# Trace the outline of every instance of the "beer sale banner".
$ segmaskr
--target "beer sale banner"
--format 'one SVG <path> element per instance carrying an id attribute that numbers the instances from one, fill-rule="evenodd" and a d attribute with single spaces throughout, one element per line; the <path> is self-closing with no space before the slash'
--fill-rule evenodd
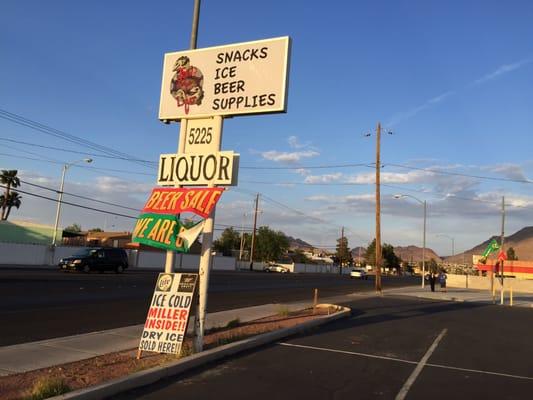
<path id="1" fill-rule="evenodd" d="M 163 353 L 179 354 L 186 334 L 190 314 L 190 310 L 198 278 L 198 274 L 170 273 L 160 273 L 156 285 L 142 333 L 139 345 L 139 350 Z"/>
<path id="2" fill-rule="evenodd" d="M 194 242 L 203 229 L 204 221 L 193 223 L 184 223 L 175 216 L 170 215 L 146 213 L 140 215 L 138 219 L 132 235 L 132 241 L 150 246 L 167 250 L 173 250 L 179 252 L 188 252 L 190 247 Z"/>
<path id="3" fill-rule="evenodd" d="M 144 213 L 177 214 L 185 212 L 192 212 L 204 218 L 207 218 L 218 201 L 224 190 L 223 188 L 196 188 L 192 189 L 180 188 L 154 188 L 149 199 L 146 203 L 143 210 Z"/>

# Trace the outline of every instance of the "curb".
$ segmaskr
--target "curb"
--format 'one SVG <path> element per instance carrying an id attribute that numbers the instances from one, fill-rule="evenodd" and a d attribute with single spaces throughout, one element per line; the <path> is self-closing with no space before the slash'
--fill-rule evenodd
<path id="1" fill-rule="evenodd" d="M 329 304 L 322 304 L 318 306 L 330 308 L 334 307 L 340 311 L 334 314 L 322 316 L 316 319 L 291 327 L 262 334 L 195 354 L 162 366 L 155 367 L 91 387 L 81 389 L 61 395 L 49 398 L 49 400 L 64 400 L 68 399 L 85 400 L 102 399 L 130 390 L 154 383 L 162 379 L 178 375 L 211 362 L 217 361 L 237 354 L 305 331 L 349 316 L 351 312 L 351 308 Z"/>

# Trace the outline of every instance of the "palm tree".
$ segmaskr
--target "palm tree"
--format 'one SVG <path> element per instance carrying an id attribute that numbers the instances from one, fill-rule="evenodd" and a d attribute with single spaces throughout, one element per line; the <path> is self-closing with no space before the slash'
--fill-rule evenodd
<path id="1" fill-rule="evenodd" d="M 5 215 L 2 219 L 7 220 L 9 216 L 12 207 L 16 207 L 17 209 L 19 208 L 21 204 L 22 198 L 17 192 L 13 191 L 11 191 L 7 199 L 7 203 L 4 199 L 4 204 L 6 204 L 7 211 Z M 5 196 L 3 194 L 0 198 Z"/>
<path id="2" fill-rule="evenodd" d="M 10 198 L 10 191 L 12 187 L 15 188 L 20 186 L 20 179 L 16 176 L 18 171 L 16 170 L 2 170 L 0 176 L 0 183 L 6 187 L 5 194 L 3 197 L 3 201 L 1 201 L 1 220 L 7 220 L 6 212 Z M 20 205 L 20 199 L 19 201 L 19 207 Z"/>

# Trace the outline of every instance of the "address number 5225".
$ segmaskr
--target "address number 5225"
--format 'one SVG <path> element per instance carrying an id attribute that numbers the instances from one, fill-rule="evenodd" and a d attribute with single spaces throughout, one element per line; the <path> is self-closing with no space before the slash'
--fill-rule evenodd
<path id="1" fill-rule="evenodd" d="M 188 137 L 188 144 L 192 145 L 195 144 L 210 144 L 212 140 L 212 127 L 206 127 L 198 128 L 194 127 L 190 129 Z"/>

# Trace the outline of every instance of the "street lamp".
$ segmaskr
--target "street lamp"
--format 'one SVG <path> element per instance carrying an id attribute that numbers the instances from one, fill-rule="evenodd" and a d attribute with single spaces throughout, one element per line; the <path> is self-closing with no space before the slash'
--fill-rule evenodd
<path id="1" fill-rule="evenodd" d="M 55 223 L 52 244 L 52 246 L 56 247 L 57 231 L 59 223 L 61 207 L 63 194 L 64 182 L 65 176 L 67 169 L 76 164 L 82 162 L 91 163 L 93 160 L 90 158 L 83 159 L 68 163 L 63 165 L 61 182 L 59 192 Z"/>
<path id="2" fill-rule="evenodd" d="M 421 285 L 423 289 L 425 286 L 425 266 L 426 234 L 426 230 L 427 208 L 427 204 L 425 200 L 423 201 L 414 196 L 406 194 L 398 194 L 394 195 L 394 199 L 400 199 L 405 197 L 409 197 L 413 199 L 422 204 L 424 209 L 423 231 L 423 235 L 422 264 L 422 274 Z"/>

